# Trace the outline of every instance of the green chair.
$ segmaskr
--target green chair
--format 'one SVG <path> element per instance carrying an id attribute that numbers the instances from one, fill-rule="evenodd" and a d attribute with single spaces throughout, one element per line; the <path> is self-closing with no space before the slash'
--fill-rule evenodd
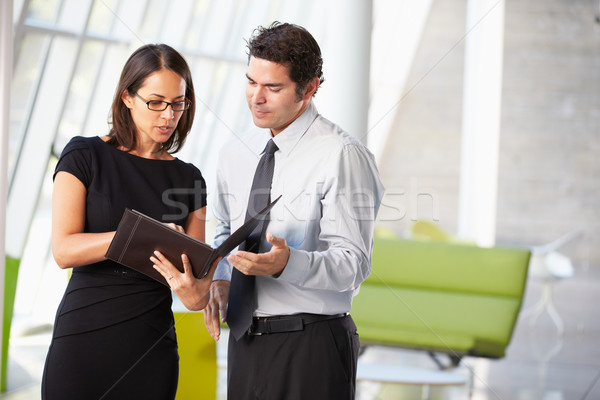
<path id="1" fill-rule="evenodd" d="M 521 306 L 525 288 L 530 252 L 526 249 L 501 247 L 483 248 L 474 245 L 446 242 L 375 238 L 371 274 L 361 286 L 360 291 L 353 301 L 352 315 L 357 325 L 362 346 L 376 344 L 426 350 L 431 354 L 444 353 L 450 356 L 453 365 L 457 365 L 464 355 L 497 358 L 503 357 L 512 335 Z"/>
<path id="2" fill-rule="evenodd" d="M 451 235 L 443 230 L 436 224 L 432 221 L 426 220 L 419 220 L 410 225 L 409 232 L 409 237 L 413 239 L 424 240 L 449 241 L 452 239 Z"/>

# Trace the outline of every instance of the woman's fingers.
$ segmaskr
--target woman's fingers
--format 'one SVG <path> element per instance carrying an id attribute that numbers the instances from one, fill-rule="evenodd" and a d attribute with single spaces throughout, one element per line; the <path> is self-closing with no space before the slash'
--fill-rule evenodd
<path id="1" fill-rule="evenodd" d="M 185 233 L 185 231 L 183 227 L 174 223 L 163 223 L 166 225 L 175 230 L 179 231 L 183 233 Z"/>
<path id="2" fill-rule="evenodd" d="M 186 254 L 182 254 L 181 257 L 181 258 L 183 265 L 184 270 L 184 274 L 192 273 L 192 267 L 188 257 Z"/>
<path id="3" fill-rule="evenodd" d="M 153 256 L 150 257 L 150 259 L 153 263 L 156 270 L 168 281 L 172 280 L 179 272 L 167 258 L 158 251 L 154 251 Z"/>

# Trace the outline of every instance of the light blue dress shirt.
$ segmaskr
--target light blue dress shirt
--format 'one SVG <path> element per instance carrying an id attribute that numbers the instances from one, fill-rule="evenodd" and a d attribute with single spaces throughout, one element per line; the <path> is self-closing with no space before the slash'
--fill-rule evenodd
<path id="1" fill-rule="evenodd" d="M 279 149 L 275 154 L 275 167 L 270 198 L 282 197 L 272 210 L 266 231 L 285 239 L 290 247 L 290 256 L 286 267 L 279 276 L 256 276 L 255 316 L 284 315 L 300 313 L 331 314 L 350 312 L 353 297 L 370 272 L 374 224 L 384 191 L 373 156 L 366 147 L 339 127 L 321 116 L 312 102 L 303 114 L 273 139 Z M 244 223 L 247 202 L 256 167 L 268 140 L 272 138 L 270 130 L 255 127 L 224 146 L 220 153 L 217 171 L 216 198 L 213 202 L 217 224 L 214 245 L 218 246 L 234 231 Z M 214 279 L 230 280 L 232 265 L 224 259 L 219 264 Z M 270 244 L 264 239 L 260 250 L 268 251 Z"/>

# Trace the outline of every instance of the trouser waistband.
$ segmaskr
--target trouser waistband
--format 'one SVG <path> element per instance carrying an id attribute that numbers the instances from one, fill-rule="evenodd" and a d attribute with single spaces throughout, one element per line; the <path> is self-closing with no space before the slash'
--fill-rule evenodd
<path id="1" fill-rule="evenodd" d="M 281 316 L 259 317 L 253 317 L 252 323 L 248 331 L 248 335 L 253 336 L 275 333 L 302 331 L 305 325 L 311 324 L 317 322 L 346 317 L 349 313 L 343 313 L 331 315 L 312 314 L 306 313 L 298 314 Z"/>

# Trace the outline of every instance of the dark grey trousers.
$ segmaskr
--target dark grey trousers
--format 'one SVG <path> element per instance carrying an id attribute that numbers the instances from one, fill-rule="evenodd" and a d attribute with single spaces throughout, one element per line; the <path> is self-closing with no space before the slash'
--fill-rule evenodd
<path id="1" fill-rule="evenodd" d="M 340 318 L 316 322 L 305 326 L 303 331 L 278 333 L 253 336 L 246 334 L 237 342 L 230 334 L 228 349 L 228 400 L 287 400 L 304 399 L 351 400 L 355 398 L 355 389 L 357 361 L 359 349 L 359 340 L 355 325 L 350 315 Z"/>

